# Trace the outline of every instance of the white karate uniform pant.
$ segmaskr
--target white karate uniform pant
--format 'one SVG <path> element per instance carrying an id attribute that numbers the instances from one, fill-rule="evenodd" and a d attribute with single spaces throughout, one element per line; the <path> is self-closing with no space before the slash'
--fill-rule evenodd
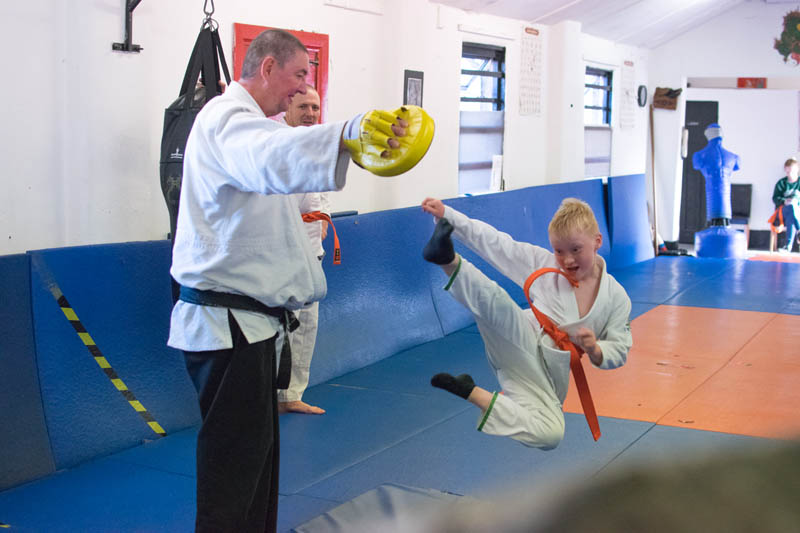
<path id="1" fill-rule="evenodd" d="M 478 429 L 489 434 L 510 437 L 527 446 L 547 449 L 556 447 L 563 438 L 565 425 L 561 402 L 557 396 L 542 355 L 541 344 L 541 329 L 531 322 L 530 313 L 520 308 L 501 287 L 487 277 L 474 266 L 462 258 L 461 266 L 448 290 L 453 297 L 472 312 L 485 345 L 488 362 L 493 369 L 504 394 L 496 393 L 489 408 L 481 414 Z"/>
<path id="2" fill-rule="evenodd" d="M 290 339 L 292 354 L 292 364 L 289 388 L 285 390 L 278 390 L 278 402 L 300 401 L 309 381 L 310 366 L 315 346 L 318 328 L 319 302 L 315 302 L 310 306 L 297 311 L 296 315 L 300 324 L 296 330 L 290 334 Z"/>

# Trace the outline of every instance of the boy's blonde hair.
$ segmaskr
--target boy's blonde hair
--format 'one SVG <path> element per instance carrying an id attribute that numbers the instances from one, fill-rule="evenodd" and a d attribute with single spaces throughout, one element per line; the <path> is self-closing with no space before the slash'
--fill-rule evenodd
<path id="1" fill-rule="evenodd" d="M 565 198 L 550 222 L 548 229 L 549 234 L 558 237 L 566 237 L 577 231 L 592 236 L 600 233 L 599 226 L 591 207 L 585 202 L 576 198 Z"/>
<path id="2" fill-rule="evenodd" d="M 794 165 L 798 165 L 798 163 L 797 159 L 793 158 L 788 158 L 784 164 L 784 168 L 789 167 Z"/>

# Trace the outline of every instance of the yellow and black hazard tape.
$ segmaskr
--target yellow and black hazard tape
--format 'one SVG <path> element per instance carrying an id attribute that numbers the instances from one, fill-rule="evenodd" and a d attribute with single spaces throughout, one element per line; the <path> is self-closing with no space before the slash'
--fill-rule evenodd
<path id="1" fill-rule="evenodd" d="M 133 408 L 145 421 L 152 431 L 161 437 L 166 436 L 166 432 L 122 381 L 97 346 L 94 341 L 78 318 L 74 310 L 70 305 L 52 276 L 41 261 L 37 260 L 36 264 L 43 279 L 65 316 L 73 327 L 95 361 L 112 383 Z"/>

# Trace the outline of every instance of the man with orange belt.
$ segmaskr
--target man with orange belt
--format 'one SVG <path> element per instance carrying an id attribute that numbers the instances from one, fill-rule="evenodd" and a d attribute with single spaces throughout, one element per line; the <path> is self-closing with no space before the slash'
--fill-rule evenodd
<path id="1" fill-rule="evenodd" d="M 433 235 L 423 251 L 424 259 L 441 266 L 450 279 L 444 289 L 472 312 L 484 342 L 487 356 L 504 394 L 493 393 L 475 385 L 470 375 L 436 374 L 431 384 L 466 399 L 481 409 L 477 430 L 490 434 L 510 437 L 527 446 L 548 449 L 556 447 L 564 437 L 564 419 L 562 407 L 568 389 L 571 355 L 549 335 L 558 335 L 556 329 L 546 333 L 530 309 L 523 309 L 500 287 L 454 251 L 451 234 L 487 261 L 501 273 L 522 287 L 533 272 L 543 268 L 560 269 L 565 275 L 548 276 L 529 286 L 528 297 L 600 369 L 614 369 L 625 363 L 632 341 L 629 323 L 631 302 L 623 288 L 606 270 L 604 260 L 596 253 L 602 243 L 602 236 L 590 207 L 578 199 L 565 199 L 551 221 L 548 230 L 554 253 L 529 243 L 518 242 L 484 222 L 472 219 L 435 199 L 427 198 L 422 205 L 422 209 L 439 219 Z M 596 439 L 600 436 L 589 421 Z"/>
<path id="2" fill-rule="evenodd" d="M 301 400 L 309 381 L 310 365 L 315 346 L 318 328 L 319 302 L 313 302 L 310 306 L 299 310 L 295 313 L 300 326 L 289 335 L 292 348 L 292 359 L 291 376 L 288 388 L 284 390 L 278 390 L 278 413 L 291 412 L 309 414 L 324 414 L 324 410 L 317 406 L 310 405 Z M 321 112 L 320 96 L 312 86 L 308 85 L 305 94 L 297 94 L 293 96 L 290 104 L 283 118 L 287 125 L 294 127 L 303 126 L 312 126 L 318 124 Z M 329 193 L 319 192 L 308 192 L 296 195 L 301 213 L 319 212 L 329 214 L 330 210 Z M 328 222 L 324 220 L 312 220 L 306 222 L 305 226 L 315 254 L 321 261 L 325 253 L 322 244 L 327 234 Z"/>

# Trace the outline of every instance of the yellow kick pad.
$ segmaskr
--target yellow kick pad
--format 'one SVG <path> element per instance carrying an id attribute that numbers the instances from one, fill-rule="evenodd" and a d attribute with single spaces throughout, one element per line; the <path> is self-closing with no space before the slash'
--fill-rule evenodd
<path id="1" fill-rule="evenodd" d="M 361 121 L 359 139 L 344 140 L 355 163 L 376 175 L 387 177 L 399 175 L 411 169 L 425 156 L 433 139 L 435 127 L 433 119 L 420 107 L 408 104 L 391 112 L 374 110 L 365 114 Z M 389 146 L 388 141 L 394 134 L 391 127 L 398 117 L 408 123 L 405 136 L 396 138 L 401 147 L 394 149 Z M 381 157 L 383 152 L 388 152 L 388 157 Z"/>

